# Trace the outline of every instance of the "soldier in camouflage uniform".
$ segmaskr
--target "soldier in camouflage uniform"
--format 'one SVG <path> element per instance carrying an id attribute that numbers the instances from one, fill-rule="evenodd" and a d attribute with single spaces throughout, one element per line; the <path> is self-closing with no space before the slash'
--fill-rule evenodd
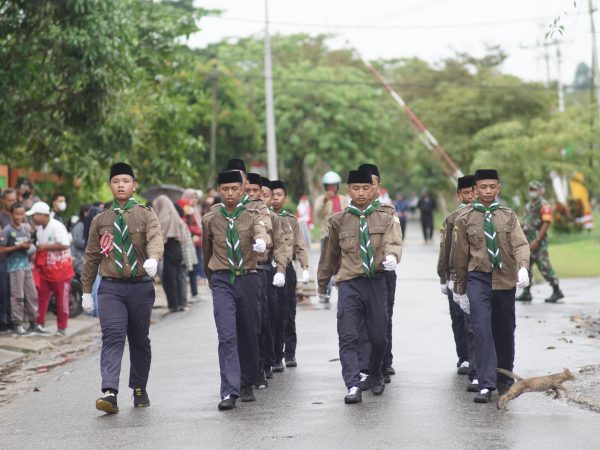
<path id="1" fill-rule="evenodd" d="M 550 203 L 542 197 L 544 191 L 543 184 L 538 181 L 532 181 L 529 185 L 529 190 L 528 194 L 530 201 L 526 204 L 523 225 L 523 229 L 530 245 L 531 254 L 529 274 L 531 280 L 532 278 L 531 268 L 535 262 L 545 280 L 549 282 L 553 289 L 552 295 L 544 301 L 551 303 L 555 303 L 564 296 L 559 287 L 559 281 L 556 274 L 549 261 L 548 246 L 548 237 L 547 232 L 552 220 L 552 209 Z M 521 301 L 532 301 L 532 295 L 528 286 L 516 300 Z"/>

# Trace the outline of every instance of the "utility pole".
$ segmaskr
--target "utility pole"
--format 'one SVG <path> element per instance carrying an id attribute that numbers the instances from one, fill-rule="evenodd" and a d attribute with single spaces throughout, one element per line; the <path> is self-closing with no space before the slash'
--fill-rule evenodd
<path id="1" fill-rule="evenodd" d="M 265 0 L 265 35 L 264 46 L 265 56 L 264 61 L 265 65 L 264 69 L 265 75 L 265 92 L 266 114 L 267 155 L 268 163 L 268 175 L 270 179 L 278 179 L 277 158 L 274 109 L 272 77 L 271 48 L 269 30 L 268 7 L 268 0 Z"/>
<path id="2" fill-rule="evenodd" d="M 564 91 L 562 79 L 562 59 L 560 47 L 560 42 L 555 40 L 556 46 L 557 68 L 557 77 L 558 99 L 558 112 L 564 112 L 565 110 Z"/>
<path id="3" fill-rule="evenodd" d="M 210 169 L 209 182 L 208 186 L 211 187 L 215 186 L 216 176 L 216 163 L 217 129 L 218 107 L 218 66 L 216 58 L 215 58 L 213 63 L 210 77 L 212 84 L 212 113 L 211 120 L 210 143 Z"/>
<path id="4" fill-rule="evenodd" d="M 598 110 L 598 116 L 600 119 L 600 81 L 598 67 L 598 59 L 597 46 L 594 16 L 595 8 L 594 10 L 593 0 L 588 0 L 588 4 L 590 19 L 591 30 L 592 46 L 592 78 L 591 76 L 592 84 L 592 100 L 595 93 L 596 102 L 596 106 Z"/>

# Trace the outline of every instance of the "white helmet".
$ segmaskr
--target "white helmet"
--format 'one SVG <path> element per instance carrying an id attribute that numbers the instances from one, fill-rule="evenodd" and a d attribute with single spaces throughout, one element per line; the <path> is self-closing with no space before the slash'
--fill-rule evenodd
<path id="1" fill-rule="evenodd" d="M 327 185 L 338 185 L 342 182 L 340 175 L 337 173 L 332 171 L 328 171 L 330 172 L 325 173 L 322 179 L 322 183 L 324 186 Z"/>

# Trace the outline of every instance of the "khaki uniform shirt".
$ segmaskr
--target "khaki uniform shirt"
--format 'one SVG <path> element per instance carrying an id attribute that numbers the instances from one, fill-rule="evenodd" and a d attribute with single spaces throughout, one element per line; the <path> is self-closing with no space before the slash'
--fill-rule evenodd
<path id="1" fill-rule="evenodd" d="M 251 210 L 256 210 L 263 222 L 267 232 L 269 233 L 268 237 L 265 241 L 268 248 L 272 244 L 271 239 L 270 233 L 273 227 L 270 212 L 270 210 L 262 200 L 252 200 L 245 205 L 246 209 Z M 209 212 L 218 212 L 223 204 L 219 203 L 212 206 L 209 210 Z"/>
<path id="2" fill-rule="evenodd" d="M 332 275 L 336 275 L 336 281 L 344 281 L 364 276 L 359 243 L 359 217 L 345 211 L 334 215 L 329 221 L 329 232 L 322 249 L 317 275 L 318 281 L 318 294 L 325 294 Z M 399 220 L 396 214 L 392 214 L 380 207 L 366 218 L 374 257 L 374 262 L 377 272 L 384 272 L 382 264 L 386 255 L 394 255 L 399 263 L 402 253 L 402 241 Z"/>
<path id="3" fill-rule="evenodd" d="M 460 208 L 447 215 L 440 231 L 440 245 L 437 268 L 437 272 L 440 279 L 440 284 L 444 284 L 452 279 L 451 277 L 454 270 L 453 264 L 451 264 L 451 254 L 453 239 L 453 232 L 457 215 L 464 209 Z"/>
<path id="4" fill-rule="evenodd" d="M 285 270 L 288 263 L 287 249 L 285 243 L 285 237 L 282 229 L 280 217 L 272 211 L 269 210 L 272 226 L 272 230 L 270 234 L 271 235 L 272 245 L 268 246 L 265 256 L 259 256 L 258 263 L 261 265 L 268 264 L 272 259 L 275 263 L 277 272 L 285 274 Z"/>
<path id="5" fill-rule="evenodd" d="M 289 214 L 286 216 L 278 216 L 280 220 L 284 236 L 287 255 L 288 259 L 288 263 L 297 259 L 300 263 L 301 267 L 304 269 L 308 268 L 308 255 L 305 246 L 304 238 L 302 237 L 297 219 L 294 215 Z"/>
<path id="6" fill-rule="evenodd" d="M 515 212 L 508 208 L 502 206 L 491 214 L 496 231 L 502 264 L 502 268 L 492 269 L 483 229 L 484 214 L 475 210 L 469 206 L 460 211 L 456 219 L 453 234 L 453 247 L 452 251 L 456 282 L 454 288 L 455 293 L 463 295 L 466 291 L 467 273 L 474 271 L 492 273 L 492 290 L 509 290 L 515 287 L 516 283 L 518 270 L 523 267 L 529 268 L 530 249 Z"/>
<path id="7" fill-rule="evenodd" d="M 93 284 L 98 273 L 103 277 L 120 278 L 130 278 L 131 270 L 125 257 L 123 263 L 123 273 L 118 272 L 115 260 L 114 250 L 106 257 L 100 253 L 100 239 L 103 234 L 113 234 L 114 224 L 117 214 L 113 209 L 109 208 L 100 213 L 93 219 L 85 252 L 82 274 L 83 293 L 91 293 Z M 160 261 L 163 255 L 164 247 L 161 229 L 157 216 L 151 208 L 145 206 L 138 205 L 123 214 L 137 259 L 137 270 L 136 277 L 143 277 L 148 276 L 143 267 L 143 263 L 150 258 Z"/>
<path id="8" fill-rule="evenodd" d="M 202 218 L 203 236 L 202 241 L 204 269 L 209 281 L 213 272 L 221 270 L 229 270 L 227 247 L 227 232 L 228 220 L 223 217 L 220 212 L 212 210 Z M 250 209 L 246 208 L 235 221 L 239 237 L 244 263 L 244 270 L 251 270 L 256 269 L 258 259 L 260 255 L 253 250 L 253 245 L 257 239 L 261 239 L 268 243 L 269 239 L 264 223 L 257 210 Z"/>

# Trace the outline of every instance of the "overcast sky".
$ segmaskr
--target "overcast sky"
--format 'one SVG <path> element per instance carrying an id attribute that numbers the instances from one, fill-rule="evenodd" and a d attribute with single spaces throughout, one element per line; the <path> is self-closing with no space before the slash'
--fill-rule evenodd
<path id="1" fill-rule="evenodd" d="M 272 33 L 284 33 L 307 32 L 312 34 L 334 32 L 346 38 L 368 58 L 418 57 L 434 63 L 451 54 L 455 50 L 479 56 L 484 54 L 485 44 L 500 44 L 510 56 L 502 69 L 528 80 L 546 81 L 546 67 L 543 57 L 544 49 L 522 49 L 523 45 L 534 45 L 545 41 L 545 32 L 555 18 L 563 15 L 561 22 L 566 28 L 561 45 L 563 58 L 562 75 L 564 84 L 571 84 L 577 63 L 584 61 L 591 64 L 591 35 L 587 0 L 576 0 L 576 7 L 571 0 L 378 0 L 269 0 L 270 29 Z M 203 18 L 200 23 L 202 31 L 190 38 L 190 45 L 200 47 L 227 37 L 241 37 L 255 34 L 260 36 L 264 29 L 264 0 L 196 0 L 197 4 L 206 8 L 224 10 L 222 18 Z M 550 47 L 551 63 L 551 79 L 557 79 L 556 47 Z M 596 14 L 596 20 L 600 22 L 600 14 Z"/>

